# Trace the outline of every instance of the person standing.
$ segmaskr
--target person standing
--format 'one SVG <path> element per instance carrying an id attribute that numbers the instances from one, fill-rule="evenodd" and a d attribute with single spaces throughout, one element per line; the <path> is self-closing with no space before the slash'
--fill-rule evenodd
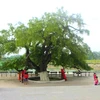
<path id="1" fill-rule="evenodd" d="M 26 72 L 25 68 L 23 71 L 22 69 L 22 84 L 24 80 L 24 75 Z"/>
<path id="2" fill-rule="evenodd" d="M 20 70 L 18 73 L 18 79 L 21 83 L 21 74 L 22 74 Z"/>
<path id="3" fill-rule="evenodd" d="M 66 77 L 64 66 L 61 70 L 61 79 L 65 79 L 66 82 L 67 80 L 67 75 Z"/>
<path id="4" fill-rule="evenodd" d="M 93 75 L 94 81 L 97 76 L 95 72 Z"/>
<path id="5" fill-rule="evenodd" d="M 24 77 L 24 84 L 27 85 L 28 83 L 28 79 L 29 77 L 28 72 L 25 72 L 23 79 Z"/>
<path id="6" fill-rule="evenodd" d="M 99 83 L 97 75 L 94 81 L 95 86 L 96 85 L 100 84 Z"/>

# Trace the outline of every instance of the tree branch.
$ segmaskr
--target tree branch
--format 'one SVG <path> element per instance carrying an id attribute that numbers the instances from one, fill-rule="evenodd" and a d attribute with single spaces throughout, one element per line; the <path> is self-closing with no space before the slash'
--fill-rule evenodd
<path id="1" fill-rule="evenodd" d="M 26 64 L 29 68 L 33 69 L 32 68 L 37 70 L 39 72 L 40 71 L 39 66 L 38 66 L 30 59 L 29 54 L 29 48 L 28 47 L 24 47 L 26 48 Z"/>

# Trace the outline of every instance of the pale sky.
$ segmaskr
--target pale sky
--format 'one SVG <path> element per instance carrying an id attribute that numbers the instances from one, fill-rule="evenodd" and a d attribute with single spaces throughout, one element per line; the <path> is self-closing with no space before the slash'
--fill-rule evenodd
<path id="1" fill-rule="evenodd" d="M 100 11 L 99 13 L 100 5 L 99 0 L 0 0 L 0 31 L 1 29 L 5 29 L 7 28 L 7 24 L 10 23 L 15 24 L 20 21 L 21 22 L 25 23 L 26 22 L 33 17 L 37 17 L 43 15 L 45 11 L 46 12 L 52 12 L 56 10 L 56 8 L 59 8 L 64 7 L 64 9 L 68 11 L 69 14 L 74 13 L 79 13 L 81 14 L 84 21 L 87 25 L 87 29 L 91 30 L 90 31 L 90 36 L 84 35 L 84 42 L 86 42 L 88 44 L 92 51 L 100 51 L 100 45 L 99 47 L 100 41 L 100 28 L 99 30 L 100 24 Z"/>

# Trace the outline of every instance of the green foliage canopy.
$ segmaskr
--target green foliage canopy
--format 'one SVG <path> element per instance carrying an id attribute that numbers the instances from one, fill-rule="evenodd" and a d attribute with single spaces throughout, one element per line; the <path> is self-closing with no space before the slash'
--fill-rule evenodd
<path id="1" fill-rule="evenodd" d="M 12 57 L 3 58 L 0 62 L 1 63 L 0 68 L 2 70 L 16 70 L 17 71 L 23 69 L 25 66 L 25 57 L 21 56 L 10 56 Z"/>
<path id="2" fill-rule="evenodd" d="M 45 71 L 47 68 L 47 66 L 48 64 L 59 65 L 67 67 L 72 67 L 77 66 L 77 68 L 87 69 L 90 67 L 88 66 L 87 66 L 85 61 L 87 58 L 87 54 L 90 50 L 90 49 L 87 44 L 83 42 L 83 38 L 79 35 L 84 33 L 89 34 L 89 32 L 86 28 L 85 30 L 85 25 L 82 19 L 80 14 L 76 14 L 68 15 L 68 13 L 62 8 L 60 9 L 58 9 L 57 12 L 50 13 L 46 13 L 40 18 L 34 18 L 30 19 L 26 26 L 24 23 L 19 23 L 15 26 L 11 24 L 9 24 L 9 30 L 2 30 L 1 32 L 7 40 L 4 45 L 4 49 L 6 53 L 9 52 L 13 52 L 17 51 L 22 48 L 28 48 L 29 52 L 29 55 L 32 61 L 37 65 L 38 65 L 41 71 Z"/>

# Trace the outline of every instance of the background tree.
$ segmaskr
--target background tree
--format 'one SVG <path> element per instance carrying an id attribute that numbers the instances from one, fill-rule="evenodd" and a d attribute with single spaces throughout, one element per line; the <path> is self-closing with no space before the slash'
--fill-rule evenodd
<path id="1" fill-rule="evenodd" d="M 1 64 L 0 69 L 3 70 L 13 70 L 17 71 L 21 70 L 26 66 L 25 57 L 23 56 L 12 56 L 10 57 L 4 58 L 1 60 L 0 61 Z"/>
<path id="2" fill-rule="evenodd" d="M 28 23 L 26 26 L 22 23 L 20 23 L 16 26 L 12 26 L 14 25 L 10 24 L 9 30 L 5 31 L 6 34 L 8 34 L 10 35 L 6 38 L 11 41 L 12 41 L 13 47 L 16 46 L 14 47 L 16 48 L 12 49 L 7 48 L 8 51 L 12 50 L 13 51 L 23 48 L 27 49 L 26 50 L 26 66 L 29 68 L 33 68 L 40 72 L 40 78 L 42 81 L 49 80 L 47 73 L 47 70 L 48 64 L 59 65 L 67 67 L 76 67 L 77 66 L 83 69 L 87 69 L 91 67 L 87 66 L 85 61 L 87 58 L 87 54 L 90 50 L 90 48 L 83 42 L 83 38 L 79 35 L 85 33 L 89 34 L 89 31 L 83 27 L 85 27 L 85 25 L 80 15 L 78 14 L 76 14 L 68 15 L 68 13 L 62 9 L 58 9 L 58 11 L 56 12 L 50 13 L 46 13 L 40 18 L 32 18 Z M 8 39 L 11 37 L 12 37 L 12 39 Z M 8 47 L 10 46 L 12 45 L 8 45 Z"/>
<path id="3" fill-rule="evenodd" d="M 93 51 L 93 52 L 88 53 L 88 60 L 100 60 L 100 52 Z"/>

